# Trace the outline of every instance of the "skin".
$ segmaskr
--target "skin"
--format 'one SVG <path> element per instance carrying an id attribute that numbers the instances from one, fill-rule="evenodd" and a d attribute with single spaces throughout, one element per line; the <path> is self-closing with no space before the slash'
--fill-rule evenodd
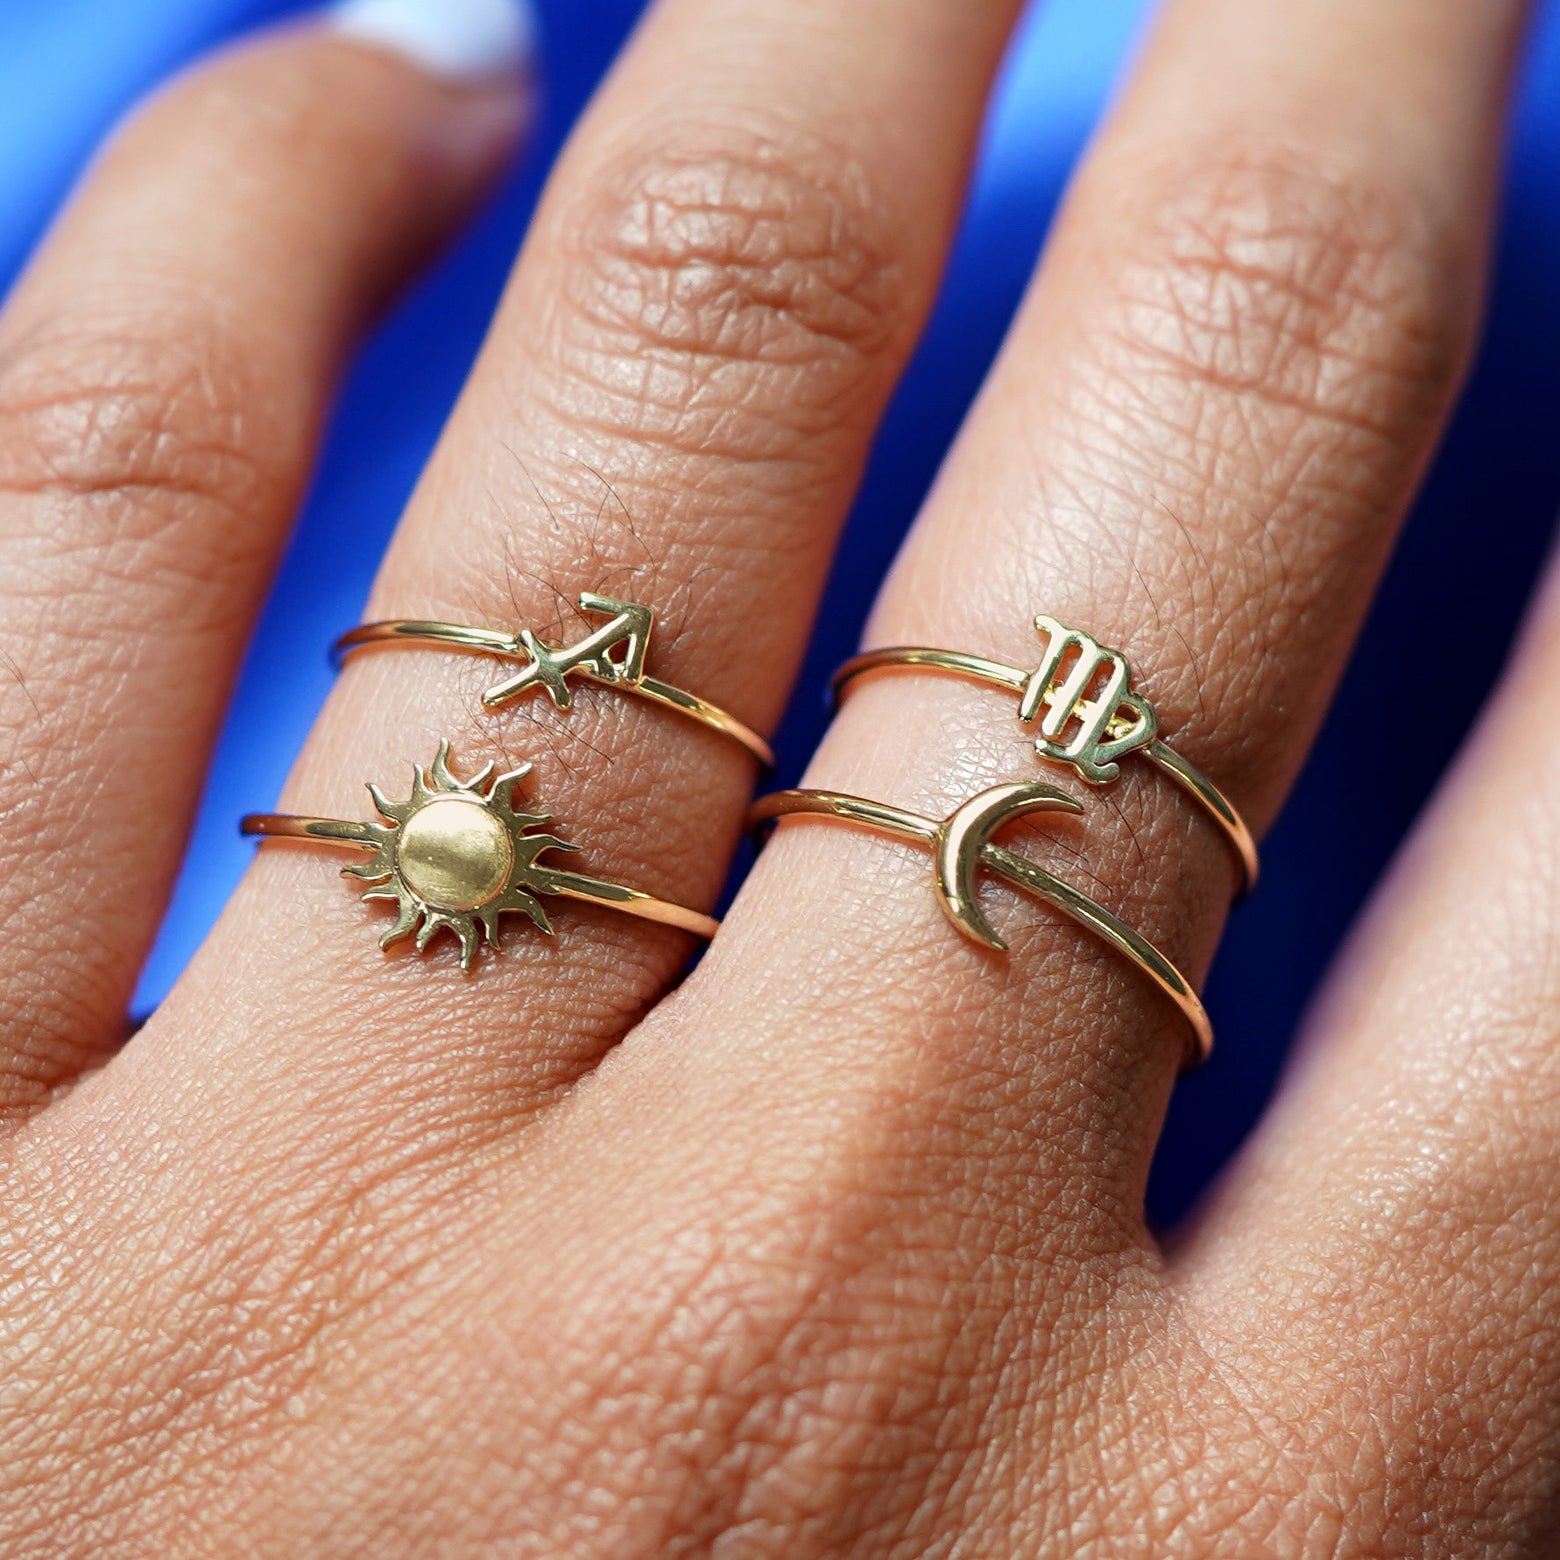
<path id="1" fill-rule="evenodd" d="M 1174 1012 L 1074 926 L 987 885 L 1007 957 L 961 942 L 939 915 L 924 851 L 799 822 L 778 831 L 697 972 L 666 996 L 690 951 L 682 935 L 573 904 L 462 979 L 452 957 L 378 956 L 327 858 L 267 848 L 175 994 L 123 1050 L 123 1017 L 253 611 L 300 493 L 334 377 L 367 316 L 494 174 L 524 115 L 522 87 L 452 87 L 360 46 L 308 30 L 259 41 L 175 84 L 114 139 L 0 317 L 0 716 L 14 803 L 0 831 L 0 894 L 16 908 L 1 1030 L 0 1552 L 11 1555 L 1543 1557 L 1560 1520 L 1560 1050 L 1555 987 L 1560 781 L 1537 710 L 1560 678 L 1560 585 L 1541 596 L 1508 686 L 1352 943 L 1274 1111 L 1193 1224 L 1162 1246 L 1143 1226 L 1142 1186 L 1181 1048 Z M 1008 344 L 883 591 L 868 641 L 961 645 L 1026 663 L 1042 608 L 1125 649 L 1174 741 L 1264 826 L 1297 771 L 1475 339 L 1505 98 L 1525 19 L 1517 0 L 1172 1 L 1079 178 Z M 875 425 L 928 308 L 1013 6 L 1004 0 L 660 0 L 557 168 L 479 362 L 386 559 L 368 614 L 567 628 L 582 588 L 655 603 L 654 672 L 769 728 L 779 715 Z M 299 761 L 286 806 L 359 817 L 363 776 L 392 780 L 450 736 L 464 772 L 530 759 L 586 870 L 702 906 L 718 892 L 755 775 L 744 755 L 694 726 L 606 691 L 484 715 L 484 663 L 406 651 L 354 659 Z M 1025 824 L 1021 849 L 1092 892 L 1200 975 L 1235 880 L 1228 851 L 1171 786 L 1132 762 L 1108 794 L 1047 771 L 1086 804 L 1083 820 Z M 1038 777 L 1009 700 L 924 676 L 863 685 L 817 754 L 808 781 L 944 816 L 981 786 Z M 156 794 L 124 794 L 170 748 Z"/>

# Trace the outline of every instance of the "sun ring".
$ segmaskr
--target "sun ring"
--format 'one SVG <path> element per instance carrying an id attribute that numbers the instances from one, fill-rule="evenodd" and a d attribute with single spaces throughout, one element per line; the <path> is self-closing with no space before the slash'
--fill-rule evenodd
<path id="1" fill-rule="evenodd" d="M 974 879 L 983 867 L 1017 888 L 1063 912 L 1133 964 L 1176 1006 L 1192 1030 L 1183 1061 L 1188 1068 L 1205 1062 L 1212 1050 L 1212 1029 L 1206 1010 L 1191 984 L 1153 944 L 1092 899 L 1031 862 L 990 842 L 997 830 L 1019 816 L 1040 811 L 1082 812 L 1079 802 L 1058 788 L 1037 783 L 1008 783 L 982 791 L 941 821 L 871 800 L 842 793 L 802 789 L 778 791 L 757 799 L 749 815 L 749 823 L 756 830 L 790 817 L 808 817 L 857 825 L 932 845 L 934 856 L 934 877 L 940 905 L 948 918 L 968 939 L 1001 952 L 1007 947 L 978 906 Z"/>
<path id="2" fill-rule="evenodd" d="M 526 662 L 519 672 L 483 691 L 482 703 L 490 709 L 542 688 L 560 711 L 572 707 L 571 676 L 612 687 L 673 710 L 736 741 L 766 769 L 774 767 L 774 756 L 768 742 L 748 725 L 704 699 L 645 674 L 644 663 L 654 623 L 654 613 L 648 606 L 584 592 L 577 598 L 581 611 L 610 619 L 570 647 L 549 646 L 528 628 L 515 633 L 430 620 L 397 619 L 372 622 L 352 629 L 337 641 L 333 649 L 338 659 L 359 648 L 391 644 L 432 645 Z"/>
<path id="3" fill-rule="evenodd" d="M 708 939 L 719 927 L 712 917 L 628 887 L 565 871 L 541 860 L 546 853 L 580 848 L 544 830 L 553 821 L 548 813 L 515 810 L 515 789 L 531 770 L 529 765 L 497 775 L 491 762 L 469 780 L 459 780 L 449 771 L 449 742 L 443 742 L 431 768 L 414 767 L 412 795 L 404 801 L 392 801 L 373 783 L 367 787 L 383 822 L 363 822 L 278 814 L 252 814 L 241 819 L 241 833 L 262 838 L 304 840 L 370 851 L 371 860 L 344 868 L 342 874 L 364 882 L 363 899 L 395 902 L 399 915 L 379 940 L 384 949 L 413 934 L 419 952 L 443 929 L 460 940 L 462 966 L 469 970 L 483 938 L 495 949 L 499 943 L 499 918 L 507 913 L 525 914 L 543 934 L 553 931 L 542 897 L 562 897 L 597 904 Z"/>
<path id="4" fill-rule="evenodd" d="M 1235 806 L 1204 773 L 1159 737 L 1154 705 L 1130 687 L 1130 671 L 1124 655 L 1042 613 L 1033 622 L 1047 644 L 1039 667 L 1028 669 L 970 653 L 920 646 L 892 646 L 860 654 L 840 666 L 833 679 L 834 696 L 840 700 L 856 680 L 883 671 L 923 669 L 950 673 L 1019 694 L 1018 718 L 1027 725 L 1039 722 L 1033 743 L 1040 758 L 1069 765 L 1092 785 L 1108 784 L 1119 775 L 1119 759 L 1138 752 L 1193 798 L 1215 824 L 1237 858 L 1241 872 L 1241 894 L 1255 886 L 1260 865 L 1254 837 Z"/>

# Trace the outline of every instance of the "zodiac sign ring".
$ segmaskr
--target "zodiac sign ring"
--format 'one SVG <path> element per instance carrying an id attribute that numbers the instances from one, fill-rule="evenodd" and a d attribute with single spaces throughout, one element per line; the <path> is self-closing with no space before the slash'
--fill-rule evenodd
<path id="1" fill-rule="evenodd" d="M 1082 812 L 1081 804 L 1058 788 L 1038 783 L 1008 783 L 983 791 L 940 821 L 882 803 L 842 793 L 800 789 L 774 792 L 757 800 L 748 818 L 754 828 L 800 815 L 854 824 L 932 845 L 935 885 L 942 910 L 968 939 L 1000 952 L 1007 946 L 987 920 L 977 903 L 975 881 L 979 869 L 990 870 L 1013 886 L 1063 912 L 1133 964 L 1176 1005 L 1192 1031 L 1185 1058 L 1188 1068 L 1206 1060 L 1212 1050 L 1212 1029 L 1206 1010 L 1188 980 L 1154 945 L 1098 903 L 1035 864 L 990 842 L 997 830 L 1019 816 L 1041 811 Z"/>
<path id="2" fill-rule="evenodd" d="M 515 633 L 428 620 L 387 620 L 360 625 L 341 637 L 334 647 L 337 657 L 371 645 L 422 644 L 486 654 L 527 663 L 519 672 L 483 691 L 482 703 L 495 708 L 536 689 L 543 689 L 560 711 L 572 707 L 571 676 L 612 687 L 676 711 L 737 741 L 765 768 L 773 768 L 774 756 L 767 742 L 745 723 L 707 701 L 646 674 L 644 666 L 654 621 L 651 607 L 590 593 L 582 593 L 577 599 L 581 611 L 610 619 L 570 647 L 549 646 L 528 628 Z"/>
<path id="3" fill-rule="evenodd" d="M 978 655 L 929 647 L 898 646 L 869 651 L 848 661 L 836 672 L 833 685 L 837 699 L 860 677 L 887 670 L 920 668 L 948 672 L 1019 694 L 1018 718 L 1028 726 L 1038 721 L 1034 744 L 1040 758 L 1069 765 L 1092 785 L 1108 784 L 1119 775 L 1119 759 L 1139 752 L 1194 799 L 1216 825 L 1240 862 L 1243 893 L 1255 885 L 1260 864 L 1254 838 L 1234 805 L 1202 771 L 1158 737 L 1158 719 L 1152 704 L 1130 687 L 1130 671 L 1123 655 L 1043 614 L 1034 619 L 1036 630 L 1046 638 L 1046 649 L 1038 668 L 1025 669 Z"/>
<path id="4" fill-rule="evenodd" d="M 522 913 L 544 934 L 554 930 L 541 898 L 554 896 L 594 903 L 709 939 L 719 926 L 713 918 L 635 889 L 562 870 L 539 859 L 551 851 L 576 851 L 579 847 L 542 830 L 553 821 L 548 813 L 516 811 L 513 792 L 530 771 L 529 764 L 496 776 L 491 762 L 468 781 L 457 780 L 448 767 L 449 743 L 444 741 L 431 768 L 415 767 L 412 794 L 406 801 L 392 801 L 373 783 L 367 787 L 383 822 L 363 822 L 274 814 L 251 814 L 240 822 L 241 833 L 262 838 L 304 840 L 370 851 L 371 860 L 343 868 L 343 875 L 362 880 L 364 900 L 395 902 L 399 915 L 379 940 L 384 949 L 413 934 L 419 952 L 443 929 L 460 939 L 462 968 L 470 969 L 482 939 L 498 948 L 500 916 Z"/>

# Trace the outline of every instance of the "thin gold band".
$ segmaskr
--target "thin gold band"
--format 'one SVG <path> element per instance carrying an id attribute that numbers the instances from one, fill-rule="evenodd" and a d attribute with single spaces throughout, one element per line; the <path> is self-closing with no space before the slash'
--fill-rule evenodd
<path id="1" fill-rule="evenodd" d="M 1212 1051 L 1212 1029 L 1206 1010 L 1190 983 L 1154 945 L 1095 901 L 1038 866 L 989 841 L 992 834 L 1012 818 L 1038 811 L 1081 812 L 1080 804 L 1056 787 L 1018 783 L 996 786 L 975 796 L 941 822 L 890 805 L 842 793 L 797 789 L 770 793 L 755 802 L 748 821 L 756 828 L 791 817 L 805 816 L 863 826 L 933 846 L 936 884 L 943 911 L 966 937 L 999 951 L 1006 946 L 979 909 L 974 895 L 977 868 L 989 869 L 1015 887 L 1060 910 L 1128 960 L 1174 1003 L 1192 1029 L 1184 1060 L 1187 1067 L 1203 1063 Z"/>
<path id="2" fill-rule="evenodd" d="M 361 625 L 342 636 L 333 647 L 338 659 L 363 647 L 392 644 L 431 645 L 526 662 L 517 674 L 483 691 L 483 705 L 494 708 L 537 688 L 544 689 L 559 709 L 568 710 L 573 698 L 568 678 L 576 677 L 618 689 L 670 709 L 737 741 L 765 768 L 773 768 L 774 756 L 770 746 L 756 731 L 722 709 L 693 694 L 645 674 L 643 663 L 654 620 L 653 611 L 641 605 L 587 593 L 578 597 L 582 611 L 608 616 L 610 621 L 570 647 L 548 646 L 529 630 L 513 633 L 430 620 L 386 620 Z"/>
<path id="3" fill-rule="evenodd" d="M 364 883 L 363 898 L 396 903 L 399 916 L 379 940 L 383 948 L 414 934 L 419 951 L 442 929 L 460 940 L 463 966 L 469 968 L 483 939 L 496 948 L 500 918 L 511 913 L 526 916 L 543 934 L 553 932 L 542 898 L 558 897 L 600 905 L 708 939 L 720 924 L 710 916 L 630 887 L 563 870 L 542 859 L 552 852 L 577 850 L 578 846 L 547 831 L 551 815 L 517 808 L 514 795 L 531 768 L 528 764 L 499 775 L 490 763 L 469 780 L 459 780 L 449 769 L 449 744 L 445 741 L 431 767 L 415 766 L 411 796 L 393 801 L 374 784 L 367 787 L 383 822 L 263 813 L 243 817 L 240 833 L 263 839 L 298 840 L 371 852 L 370 860 L 345 868 L 343 874 Z"/>
<path id="4" fill-rule="evenodd" d="M 707 940 L 720 928 L 715 918 L 629 887 L 556 870 L 549 872 L 550 884 L 538 892 L 606 906 L 647 921 L 673 927 Z M 250 814 L 240 820 L 241 834 L 259 838 L 300 840 L 376 850 L 377 844 L 361 836 L 362 825 L 349 821 L 280 814 Z"/>
<path id="5" fill-rule="evenodd" d="M 831 682 L 836 700 L 843 699 L 850 685 L 863 677 L 886 671 L 925 669 L 950 673 L 1026 696 L 1035 684 L 1034 671 L 973 654 L 923 646 L 894 646 L 863 653 L 842 664 Z M 1237 857 L 1242 871 L 1241 893 L 1248 892 L 1256 883 L 1260 865 L 1257 848 L 1250 830 L 1229 798 L 1199 768 L 1154 734 L 1133 749 L 1158 768 L 1205 810 Z M 1037 742 L 1041 756 L 1062 762 L 1074 762 L 1063 754 Z M 1111 720 L 1103 730 L 1120 737 L 1125 723 Z M 1096 776 L 1084 774 L 1098 784 Z"/>

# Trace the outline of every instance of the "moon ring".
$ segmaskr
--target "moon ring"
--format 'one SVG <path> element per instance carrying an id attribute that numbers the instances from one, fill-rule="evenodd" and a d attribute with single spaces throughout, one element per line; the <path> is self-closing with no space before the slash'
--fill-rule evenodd
<path id="1" fill-rule="evenodd" d="M 991 834 L 1004 823 L 1024 813 L 1045 810 L 1081 811 L 1072 799 L 1048 786 L 1013 784 L 990 788 L 973 798 L 942 822 L 883 803 L 843 793 L 803 789 L 779 791 L 757 799 L 749 815 L 749 826 L 758 832 L 789 817 L 807 817 L 852 824 L 931 845 L 935 853 L 934 876 L 940 906 L 962 934 L 987 947 L 1001 951 L 1005 946 L 975 904 L 973 881 L 977 866 L 993 872 L 1014 887 L 1055 907 L 1129 961 L 1175 1004 L 1191 1030 L 1183 1065 L 1194 1066 L 1206 1060 L 1212 1049 L 1212 1026 L 1193 986 L 1158 948 L 1096 901 L 1026 859 L 989 842 Z"/>

